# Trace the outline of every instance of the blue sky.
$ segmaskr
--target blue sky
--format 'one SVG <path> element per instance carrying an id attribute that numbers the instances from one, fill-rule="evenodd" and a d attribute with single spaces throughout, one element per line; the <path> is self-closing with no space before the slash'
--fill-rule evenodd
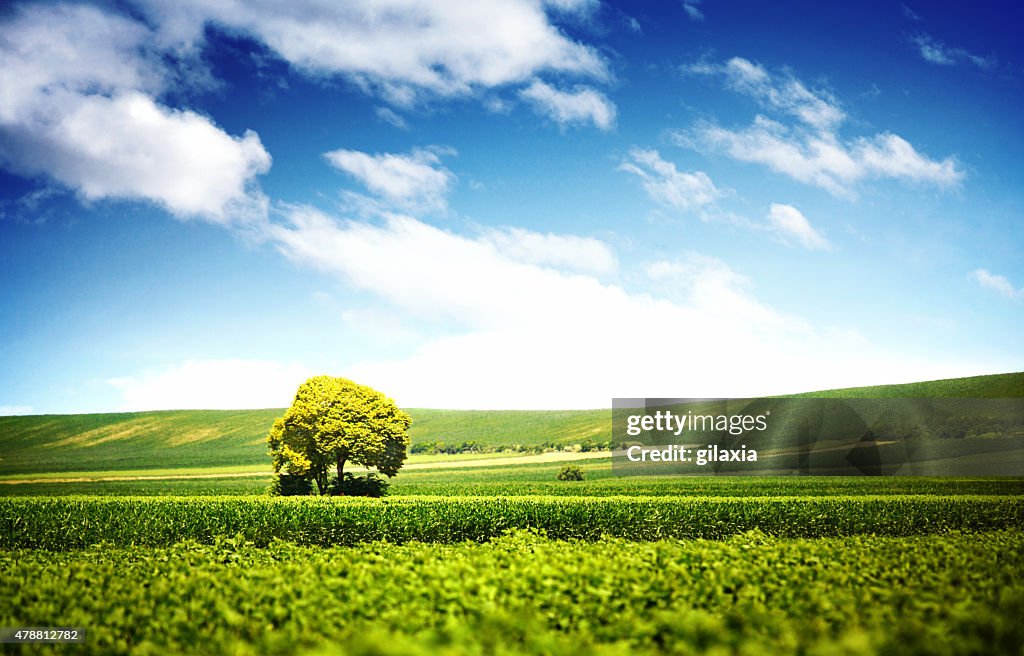
<path id="1" fill-rule="evenodd" d="M 743 396 L 1024 370 L 1024 154 L 1021 7 L 923 3 L 602 2 L 583 0 L 436 3 L 417 0 L 220 4 L 143 2 L 12 4 L 0 14 L 0 414 L 285 406 L 304 377 L 325 372 L 370 384 L 410 407 L 493 408 L 610 407 L 612 397 Z"/>

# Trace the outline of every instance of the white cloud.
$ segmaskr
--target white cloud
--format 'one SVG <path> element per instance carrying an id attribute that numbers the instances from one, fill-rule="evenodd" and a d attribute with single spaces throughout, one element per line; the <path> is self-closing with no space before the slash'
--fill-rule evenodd
<path id="1" fill-rule="evenodd" d="M 564 12 L 586 15 L 591 13 L 600 6 L 600 0 L 543 0 L 543 5 L 550 8 Z"/>
<path id="2" fill-rule="evenodd" d="M 30 172 L 44 172 L 78 191 L 87 199 L 122 198 L 140 198 L 156 201 L 178 217 L 198 216 L 217 221 L 225 221 L 242 216 L 262 216 L 265 212 L 263 195 L 247 189 L 253 177 L 270 169 L 270 159 L 256 134 L 250 131 L 240 138 L 227 135 L 205 118 L 192 112 L 169 110 L 142 94 L 131 93 L 114 97 L 90 96 L 79 99 L 76 106 L 48 130 L 12 139 L 17 146 L 26 147 L 13 168 Z"/>
<path id="3" fill-rule="evenodd" d="M 997 60 L 993 55 L 981 56 L 970 52 L 963 48 L 957 48 L 951 47 L 925 33 L 920 33 L 911 37 L 910 41 L 917 49 L 922 59 L 930 63 L 947 66 L 952 66 L 964 63 L 968 63 L 985 70 L 995 67 Z"/>
<path id="4" fill-rule="evenodd" d="M 860 138 L 855 141 L 853 147 L 853 155 L 867 176 L 888 177 L 916 182 L 934 183 L 943 186 L 956 186 L 964 175 L 951 157 L 940 161 L 934 161 L 916 151 L 912 145 L 900 136 L 890 133 L 882 133 L 869 138 Z"/>
<path id="5" fill-rule="evenodd" d="M 684 0 L 683 5 L 683 9 L 691 20 L 698 22 L 702 22 L 704 19 L 704 15 L 699 8 L 702 0 Z"/>
<path id="6" fill-rule="evenodd" d="M 758 65 L 741 58 L 734 58 L 721 66 L 702 62 L 686 68 L 690 73 L 723 75 L 730 88 L 755 98 L 765 108 L 793 117 L 797 120 L 789 126 L 759 114 L 748 128 L 728 129 L 711 122 L 701 122 L 688 131 L 678 132 L 673 136 L 677 144 L 701 150 L 721 151 L 738 160 L 761 164 L 801 182 L 820 187 L 837 196 L 853 197 L 856 184 L 867 179 L 888 178 L 909 182 L 933 184 L 942 187 L 956 187 L 965 176 L 952 156 L 936 161 L 919 152 L 905 139 L 889 132 L 844 140 L 839 134 L 839 128 L 846 116 L 835 99 L 826 92 L 812 91 L 789 73 L 774 75 Z"/>
<path id="7" fill-rule="evenodd" d="M 673 163 L 665 161 L 656 150 L 647 150 L 634 148 L 629 151 L 630 159 L 620 164 L 619 169 L 633 174 L 641 179 L 643 188 L 654 201 L 665 206 L 684 212 L 699 209 L 713 204 L 724 193 L 716 187 L 708 175 L 702 171 L 680 172 Z"/>
<path id="8" fill-rule="evenodd" d="M 1006 298 L 1018 300 L 1024 299 L 1024 289 L 1017 289 L 1013 285 L 1005 276 L 991 273 L 985 269 L 977 269 L 969 274 L 969 277 L 982 287 L 995 291 Z"/>
<path id="9" fill-rule="evenodd" d="M 211 3 L 204 0 L 183 0 L 171 3 L 160 0 L 143 0 L 148 14 L 156 21 L 166 44 L 202 42 L 204 25 L 214 25 L 253 36 L 297 69 L 316 75 L 341 75 L 398 104 L 412 104 L 423 92 L 445 96 L 464 95 L 483 88 L 522 83 L 545 71 L 604 79 L 608 73 L 603 59 L 594 49 L 569 39 L 551 22 L 544 9 L 584 14 L 592 9 L 592 2 L 569 2 L 541 3 L 534 0 L 482 0 L 475 2 L 437 2 L 430 0 L 361 0 L 333 3 L 300 0 L 295 2 Z"/>
<path id="10" fill-rule="evenodd" d="M 539 112 L 549 117 L 561 125 L 567 125 L 591 122 L 601 130 L 608 130 L 613 127 L 617 113 L 615 105 L 603 94 L 589 87 L 579 85 L 571 92 L 561 91 L 539 80 L 534 80 L 532 84 L 520 92 L 521 97 L 533 103 Z"/>
<path id="11" fill-rule="evenodd" d="M 200 217 L 220 223 L 264 216 L 266 200 L 255 185 L 255 177 L 269 169 L 271 160 L 256 134 L 248 131 L 241 137 L 230 136 L 202 115 L 161 106 L 155 99 L 173 74 L 151 48 L 151 33 L 147 27 L 126 18 L 107 14 L 94 7 L 65 5 L 33 5 L 17 10 L 0 25 L 0 163 L 22 175 L 46 175 L 73 189 L 88 199 L 142 199 L 156 202 L 179 217 Z"/>
<path id="12" fill-rule="evenodd" d="M 744 278 L 720 260 L 690 253 L 649 266 L 651 293 L 634 292 L 573 271 L 527 263 L 495 247 L 486 234 L 473 238 L 454 234 L 408 217 L 390 215 L 380 224 L 337 220 L 308 207 L 291 207 L 287 225 L 273 226 L 272 239 L 289 259 L 333 273 L 355 288 L 376 296 L 413 324 L 439 319 L 458 325 L 458 331 L 424 341 L 410 357 L 368 359 L 346 368 L 346 374 L 393 395 L 401 404 L 415 407 L 526 408 L 607 407 L 612 396 L 660 396 L 753 395 L 959 374 L 970 370 L 951 362 L 917 361 L 875 347 L 850 332 L 817 329 L 756 299 Z"/>
<path id="13" fill-rule="evenodd" d="M 325 157 L 332 165 L 354 177 L 370 191 L 399 207 L 423 211 L 442 210 L 446 209 L 446 195 L 456 176 L 442 165 L 438 153 L 433 150 L 414 150 L 408 155 L 383 153 L 373 155 L 359 151 L 339 149 L 325 153 Z"/>
<path id="14" fill-rule="evenodd" d="M 734 57 L 720 67 L 697 69 L 709 72 L 719 72 L 725 75 L 731 88 L 754 98 L 768 108 L 794 116 L 804 123 L 818 130 L 827 131 L 833 129 L 845 119 L 845 115 L 838 102 L 830 93 L 821 90 L 811 91 L 800 81 L 788 73 L 772 76 L 760 65 L 739 57 Z"/>
<path id="15" fill-rule="evenodd" d="M 378 118 L 390 124 L 395 127 L 403 130 L 407 130 L 409 126 L 404 118 L 388 107 L 379 107 L 374 111 Z"/>
<path id="16" fill-rule="evenodd" d="M 768 228 L 772 231 L 785 243 L 790 243 L 794 242 L 810 250 L 831 250 L 831 244 L 823 235 L 812 227 L 804 215 L 796 208 L 790 205 L 773 203 L 770 207 L 768 218 Z"/>
<path id="17" fill-rule="evenodd" d="M 38 113 L 41 93 L 60 94 L 51 111 L 59 110 L 61 104 L 74 101 L 76 95 L 91 92 L 109 94 L 122 89 L 157 91 L 164 86 L 165 72 L 160 64 L 141 51 L 149 36 L 148 28 L 131 20 L 107 14 L 94 7 L 65 5 L 33 5 L 13 10 L 0 25 L 0 119 L 5 125 L 29 122 Z"/>
<path id="18" fill-rule="evenodd" d="M 290 404 L 299 385 L 314 373 L 301 365 L 259 360 L 226 359 L 222 360 L 190 360 L 165 368 L 146 371 L 135 375 L 110 379 L 105 381 L 120 391 L 122 401 L 119 408 L 123 411 L 178 409 L 237 409 L 286 407 Z"/>
<path id="19" fill-rule="evenodd" d="M 33 410 L 32 406 L 22 405 L 0 405 L 0 416 L 19 416 L 32 414 Z"/>
<path id="20" fill-rule="evenodd" d="M 923 18 L 904 3 L 900 3 L 901 10 L 904 16 L 910 20 L 917 22 L 923 21 Z"/>
<path id="21" fill-rule="evenodd" d="M 490 243 L 502 255 L 514 261 L 541 266 L 549 266 L 558 269 L 598 275 L 614 273 L 618 268 L 617 258 L 612 248 L 606 243 L 597 239 L 573 235 L 543 234 L 515 227 L 484 230 L 481 236 L 482 241 Z"/>

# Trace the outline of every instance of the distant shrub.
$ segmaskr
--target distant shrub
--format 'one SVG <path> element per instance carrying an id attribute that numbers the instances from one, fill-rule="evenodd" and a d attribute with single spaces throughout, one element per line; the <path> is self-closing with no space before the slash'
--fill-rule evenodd
<path id="1" fill-rule="evenodd" d="M 584 475 L 582 470 L 578 465 L 572 464 L 567 464 L 562 467 L 557 476 L 557 479 L 561 481 L 580 481 L 584 480 Z"/>
<path id="2" fill-rule="evenodd" d="M 389 486 L 388 482 L 373 473 L 368 473 L 364 476 L 354 476 L 350 473 L 346 472 L 340 483 L 336 477 L 331 477 L 329 485 L 330 494 L 337 496 L 348 496 L 381 497 L 385 495 Z"/>
<path id="3" fill-rule="evenodd" d="M 307 477 L 297 475 L 285 474 L 278 474 L 272 482 L 268 491 L 270 495 L 279 496 L 295 496 L 308 495 L 312 494 L 312 481 Z"/>

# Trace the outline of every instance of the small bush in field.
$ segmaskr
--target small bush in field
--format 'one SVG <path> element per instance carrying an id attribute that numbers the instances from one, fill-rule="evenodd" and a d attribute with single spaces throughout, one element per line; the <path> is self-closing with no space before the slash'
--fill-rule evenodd
<path id="1" fill-rule="evenodd" d="M 313 493 L 312 482 L 308 477 L 283 473 L 277 475 L 271 484 L 269 490 L 270 494 L 276 496 L 294 496 L 309 495 Z"/>
<path id="2" fill-rule="evenodd" d="M 329 484 L 330 494 L 338 496 L 351 496 L 380 497 L 385 495 L 389 486 L 387 481 L 372 473 L 368 473 L 364 476 L 358 477 L 346 472 L 341 482 L 335 477 L 331 477 Z"/>
<path id="3" fill-rule="evenodd" d="M 584 480 L 584 475 L 582 470 L 578 465 L 572 464 L 567 464 L 562 467 L 557 476 L 557 479 L 561 481 L 580 481 Z"/>

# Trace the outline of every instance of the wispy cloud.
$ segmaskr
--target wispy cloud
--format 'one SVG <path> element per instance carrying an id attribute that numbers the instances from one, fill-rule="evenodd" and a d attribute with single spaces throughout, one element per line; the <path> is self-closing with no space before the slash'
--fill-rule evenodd
<path id="1" fill-rule="evenodd" d="M 450 154 L 451 150 L 434 150 L 419 149 L 407 154 L 382 153 L 370 154 L 359 151 L 340 149 L 325 153 L 325 157 L 330 164 L 354 177 L 372 193 L 399 208 L 416 210 L 421 212 L 444 211 L 447 207 L 446 195 L 455 178 L 454 174 L 441 164 L 439 153 Z"/>
<path id="2" fill-rule="evenodd" d="M 702 0 L 684 0 L 683 4 L 683 8 L 688 17 L 693 21 L 700 22 L 704 20 L 704 15 L 699 6 L 702 2 Z"/>
<path id="3" fill-rule="evenodd" d="M 817 230 L 813 228 L 805 216 L 796 208 L 790 205 L 773 203 L 770 207 L 767 217 L 767 226 L 783 243 L 790 244 L 794 243 L 809 250 L 822 250 L 827 251 L 832 249 L 831 243 Z"/>
<path id="4" fill-rule="evenodd" d="M 620 164 L 619 169 L 637 176 L 641 181 L 642 186 L 652 200 L 665 207 L 684 212 L 702 209 L 715 203 L 723 194 L 715 185 L 709 176 L 703 171 L 679 171 L 674 164 L 663 159 L 658 151 L 634 148 L 629 151 L 629 158 Z"/>
<path id="5" fill-rule="evenodd" d="M 406 120 L 389 107 L 378 107 L 375 111 L 376 116 L 381 120 L 392 125 L 393 126 L 402 130 L 407 130 L 409 126 Z"/>
<path id="6" fill-rule="evenodd" d="M 791 390 L 955 374 L 948 365 L 916 361 L 875 347 L 850 332 L 816 328 L 757 299 L 748 280 L 720 259 L 690 252 L 652 263 L 646 270 L 651 292 L 630 291 L 567 267 L 529 262 L 519 249 L 496 244 L 491 235 L 464 236 L 406 216 L 387 215 L 382 223 L 340 220 L 306 206 L 289 208 L 286 224 L 274 226 L 273 241 L 288 259 L 335 275 L 356 289 L 371 294 L 412 323 L 441 322 L 458 328 L 421 344 L 412 355 L 367 360 L 350 367 L 345 374 L 392 393 L 399 402 L 410 406 L 481 408 L 607 407 L 609 395 L 757 395 Z M 681 377 L 664 355 L 671 344 L 685 350 L 685 370 L 700 374 Z M 545 252 L 554 239 L 538 250 L 529 233 L 508 233 L 508 241 L 523 237 L 526 252 Z M 608 350 L 610 344 L 628 345 L 625 350 Z"/>
<path id="7" fill-rule="evenodd" d="M 1008 278 L 1002 275 L 992 273 L 983 268 L 972 271 L 968 277 L 982 287 L 996 292 L 1006 298 L 1014 300 L 1024 300 L 1024 289 L 1015 288 Z"/>
<path id="8" fill-rule="evenodd" d="M 551 267 L 564 271 L 574 271 L 596 275 L 603 275 L 615 273 L 618 265 L 615 253 L 608 244 L 595 238 L 549 233 L 540 233 L 516 227 L 488 228 L 481 233 L 481 241 L 489 243 L 502 255 L 515 261 L 534 265 Z"/>
<path id="9" fill-rule="evenodd" d="M 773 75 L 759 65 L 743 58 L 734 57 L 718 68 L 704 68 L 702 72 L 718 72 L 725 76 L 728 86 L 736 91 L 752 97 L 768 109 L 791 115 L 811 127 L 823 131 L 833 130 L 845 119 L 846 115 L 832 94 L 823 90 L 811 90 L 788 72 Z"/>
<path id="10" fill-rule="evenodd" d="M 561 91 L 539 80 L 534 80 L 532 84 L 520 92 L 520 96 L 534 104 L 538 111 L 563 126 L 577 124 L 591 123 L 602 130 L 610 130 L 614 125 L 617 111 L 615 105 L 606 96 L 592 88 L 584 86 L 577 86 L 571 91 Z"/>
<path id="11" fill-rule="evenodd" d="M 919 22 L 923 21 L 923 18 L 907 5 L 904 3 L 900 3 L 900 7 L 902 12 L 905 17 L 912 21 Z"/>
<path id="12" fill-rule="evenodd" d="M 939 40 L 926 33 L 919 33 L 910 37 L 911 44 L 915 47 L 922 58 L 929 63 L 946 66 L 952 66 L 960 64 L 970 64 L 984 70 L 994 69 L 998 61 L 994 55 L 981 56 L 959 47 L 951 47 Z"/>
<path id="13" fill-rule="evenodd" d="M 676 144 L 701 150 L 721 151 L 738 160 L 761 164 L 801 182 L 820 187 L 837 196 L 853 197 L 856 183 L 870 178 L 890 178 L 908 182 L 933 184 L 942 187 L 956 187 L 965 176 L 953 157 L 935 160 L 919 152 L 904 138 L 889 132 L 851 139 L 842 139 L 838 130 L 847 117 L 837 101 L 829 92 L 812 90 L 789 73 L 772 74 L 761 66 L 741 58 L 734 58 L 721 65 L 701 63 L 685 68 L 686 73 L 724 76 L 727 87 L 753 98 L 766 109 L 796 119 L 788 125 L 759 114 L 748 128 L 727 129 L 711 121 L 700 122 L 691 129 L 673 133 Z"/>
<path id="14" fill-rule="evenodd" d="M 223 359 L 219 360 L 190 360 L 165 367 L 152 369 L 128 376 L 108 379 L 107 384 L 117 389 L 121 396 L 120 410 L 127 411 L 175 409 L 228 409 L 273 408 L 288 405 L 298 385 L 315 372 L 300 365 L 262 360 Z"/>

